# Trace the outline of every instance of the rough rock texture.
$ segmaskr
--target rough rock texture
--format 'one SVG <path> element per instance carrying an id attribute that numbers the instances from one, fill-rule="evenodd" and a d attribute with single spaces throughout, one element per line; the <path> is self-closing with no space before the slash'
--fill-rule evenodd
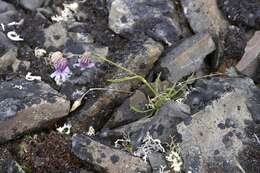
<path id="1" fill-rule="evenodd" d="M 192 114 L 204 109 L 207 105 L 209 105 L 215 100 L 221 97 L 225 92 L 229 92 L 235 89 L 236 88 L 245 91 L 248 96 L 249 97 L 253 95 L 252 92 L 255 87 L 254 83 L 251 79 L 247 78 L 226 78 L 228 79 L 216 77 L 218 78 L 206 79 L 204 79 L 196 81 L 191 90 L 191 91 L 187 97 L 183 102 L 190 106 Z"/>
<path id="2" fill-rule="evenodd" d="M 116 104 L 120 103 L 120 101 L 128 96 L 128 94 L 108 90 L 103 93 L 95 102 L 90 105 L 86 104 L 73 118 L 73 128 L 78 129 L 88 129 L 89 126 L 94 126 L 94 128 L 100 128 L 104 125 L 105 119 L 108 119 L 107 115 L 111 112 L 110 108 L 113 108 Z M 148 38 L 143 41 L 139 42 L 135 42 L 135 47 L 130 48 L 130 50 L 124 50 L 128 53 L 124 55 L 124 66 L 136 73 L 145 77 L 153 66 L 153 64 L 157 61 L 163 50 L 162 45 L 149 38 Z M 129 92 L 138 87 L 138 84 L 140 84 L 140 81 L 135 80 L 121 83 L 113 83 L 106 88 L 113 89 L 122 90 L 125 92 Z M 117 71 L 115 78 L 120 78 L 124 76 L 128 76 L 129 75 L 121 72 L 122 71 Z"/>
<path id="3" fill-rule="evenodd" d="M 20 3 L 23 7 L 29 10 L 33 11 L 40 7 L 41 7 L 41 6 L 45 0 L 21 0 Z"/>
<path id="4" fill-rule="evenodd" d="M 220 8 L 228 19 L 234 24 L 238 26 L 242 26 L 250 27 L 256 29 L 260 29 L 260 1 L 258 0 L 238 0 L 240 1 L 234 0 L 218 0 L 218 4 Z"/>
<path id="5" fill-rule="evenodd" d="M 113 134 L 127 134 L 131 142 L 134 147 L 139 147 L 141 144 L 144 137 L 146 136 L 147 132 L 149 132 L 152 137 L 158 139 L 163 143 L 170 143 L 171 141 L 170 135 L 171 136 L 175 136 L 176 134 L 176 126 L 182 119 L 183 121 L 188 122 L 190 118 L 189 117 L 190 111 L 188 106 L 183 104 L 179 104 L 172 101 L 173 102 L 168 102 L 164 105 L 161 108 L 155 115 L 149 118 L 145 118 L 141 119 L 140 120 L 118 128 L 116 128 L 108 132 L 108 136 L 109 135 L 113 136 Z"/>
<path id="6" fill-rule="evenodd" d="M 65 27 L 61 24 L 60 23 L 56 23 L 52 25 L 51 25 L 47 28 L 44 30 L 44 34 L 45 38 L 44 47 L 49 48 L 58 48 L 62 46 L 64 46 L 68 39 L 67 35 L 67 31 Z"/>
<path id="7" fill-rule="evenodd" d="M 78 157 L 82 160 L 97 166 L 103 167 L 105 171 L 111 173 L 115 172 L 119 173 L 123 173 L 127 172 L 131 173 L 142 172 L 151 172 L 151 169 L 149 165 L 144 161 L 139 158 L 130 155 L 125 152 L 111 148 L 107 146 L 95 141 L 89 137 L 88 136 L 80 135 L 74 135 L 72 138 L 72 152 Z"/>
<path id="8" fill-rule="evenodd" d="M 4 161 L 1 167 L 1 160 L 0 163 L 0 172 L 3 173 L 25 173 L 25 172 L 17 162 L 13 160 L 6 160 L 8 161 Z"/>
<path id="9" fill-rule="evenodd" d="M 252 121 L 251 115 L 247 108 L 246 102 L 248 97 L 242 90 L 236 90 L 225 94 L 217 101 L 213 102 L 212 106 L 207 106 L 204 110 L 193 115 L 193 119 L 190 125 L 186 125 L 182 123 L 177 127 L 178 131 L 182 136 L 182 142 L 180 145 L 181 151 L 184 161 L 186 172 L 201 173 L 216 172 L 236 173 L 240 171 L 237 162 L 238 153 L 244 149 L 246 145 L 245 141 L 249 142 L 245 129 L 247 126 L 246 122 Z"/>
<path id="10" fill-rule="evenodd" d="M 161 167 L 164 166 L 165 168 L 165 170 L 170 170 L 170 168 L 168 168 L 167 163 L 167 161 L 165 159 L 165 155 L 162 155 L 164 154 L 157 152 L 153 152 L 155 153 L 151 153 L 148 158 L 149 160 L 149 162 L 152 168 L 153 173 L 161 173 Z"/>
<path id="11" fill-rule="evenodd" d="M 201 69 L 202 65 L 204 62 L 205 57 L 215 50 L 215 44 L 210 35 L 208 34 L 196 34 L 196 35 L 184 40 L 181 44 L 176 47 L 171 48 L 171 49 L 165 56 L 160 59 L 159 63 L 159 67 L 158 71 L 163 72 L 165 73 L 161 74 L 168 80 L 171 82 L 176 82 L 185 76 L 197 71 L 197 70 Z"/>
<path id="12" fill-rule="evenodd" d="M 110 0 L 108 4 L 110 10 L 109 15 L 109 26 L 116 34 L 128 35 L 124 33 L 146 32 L 154 38 L 164 42 L 169 45 L 175 44 L 179 39 L 182 33 L 177 18 L 172 16 L 176 16 L 176 10 L 174 4 L 169 0 L 163 0 L 159 1 L 153 0 L 142 0 L 138 1 L 120 0 Z"/>
<path id="13" fill-rule="evenodd" d="M 181 4 L 183 8 L 184 13 L 187 18 L 189 22 L 191 27 L 195 33 L 205 32 L 209 32 L 214 35 L 219 35 L 219 33 L 222 33 L 226 31 L 228 24 L 222 15 L 220 10 L 218 8 L 217 4 L 217 0 L 181 0 Z"/>
<path id="14" fill-rule="evenodd" d="M 192 29 L 195 33 L 208 32 L 211 34 L 216 42 L 216 50 L 210 61 L 211 61 L 211 66 L 214 68 L 218 68 L 222 61 L 223 57 L 224 48 L 223 41 L 229 25 L 222 15 L 220 10 L 218 8 L 217 4 L 217 0 L 181 0 L 181 4 L 183 8 L 183 11 L 188 20 L 190 25 Z"/>
<path id="15" fill-rule="evenodd" d="M 7 70 L 7 68 L 13 65 L 17 59 L 16 60 L 17 54 L 17 49 L 5 35 L 1 32 L 0 33 L 0 73 L 2 73 Z"/>
<path id="16" fill-rule="evenodd" d="M 13 139 L 18 136 L 30 130 L 46 127 L 52 123 L 59 118 L 64 117 L 69 112 L 70 102 L 66 100 L 63 96 L 53 89 L 48 85 L 42 82 L 27 81 L 23 79 L 6 82 L 2 82 L 0 85 L 0 143 L 6 142 L 8 140 Z"/>
<path id="17" fill-rule="evenodd" d="M 251 113 L 252 116 L 255 122 L 255 123 L 260 124 L 260 113 L 259 115 L 260 107 L 260 90 L 259 88 L 255 88 L 257 89 L 252 90 L 252 95 L 249 99 L 247 103 L 248 108 Z"/>
<path id="18" fill-rule="evenodd" d="M 133 110 L 131 107 L 136 108 L 139 110 L 145 110 L 146 106 L 144 105 L 148 103 L 148 101 L 145 94 L 139 90 L 136 90 L 135 92 L 130 98 L 126 99 L 120 107 L 118 107 L 112 115 L 108 122 L 106 123 L 105 128 L 113 128 L 133 122 L 139 119 L 144 117 L 146 114 L 143 113 L 139 113 Z"/>
<path id="19" fill-rule="evenodd" d="M 249 41 L 245 49 L 245 52 L 242 58 L 236 66 L 237 69 L 244 74 L 250 77 L 254 77 L 260 65 L 260 33 L 258 30 L 254 35 Z"/>
<path id="20" fill-rule="evenodd" d="M 1 0 L 0 3 L 0 19 L 1 23 L 2 23 L 6 24 L 12 22 L 17 17 L 17 13 L 13 5 L 5 2 Z"/>
<path id="21" fill-rule="evenodd" d="M 244 30 L 232 25 L 233 26 L 228 27 L 228 30 L 226 36 L 224 40 L 224 46 L 223 59 L 226 60 L 239 60 L 243 56 L 245 49 L 247 41 L 246 34 Z"/>

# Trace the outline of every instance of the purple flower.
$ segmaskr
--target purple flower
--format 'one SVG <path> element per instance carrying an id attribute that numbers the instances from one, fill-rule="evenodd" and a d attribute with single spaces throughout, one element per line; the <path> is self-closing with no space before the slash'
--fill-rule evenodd
<path id="1" fill-rule="evenodd" d="M 71 72 L 68 66 L 68 62 L 66 58 L 63 58 L 63 56 L 61 52 L 55 52 L 51 57 L 51 62 L 52 62 L 55 69 L 55 72 L 50 75 L 51 78 L 54 78 L 55 82 L 56 80 L 57 85 L 61 85 L 63 81 L 64 82 L 71 76 Z"/>
<path id="2" fill-rule="evenodd" d="M 95 63 L 91 62 L 90 56 L 92 55 L 88 52 L 87 52 L 83 54 L 79 60 L 78 58 L 78 63 L 74 64 L 74 66 L 79 67 L 80 67 L 80 70 L 84 70 L 88 68 L 91 68 L 95 66 Z"/>

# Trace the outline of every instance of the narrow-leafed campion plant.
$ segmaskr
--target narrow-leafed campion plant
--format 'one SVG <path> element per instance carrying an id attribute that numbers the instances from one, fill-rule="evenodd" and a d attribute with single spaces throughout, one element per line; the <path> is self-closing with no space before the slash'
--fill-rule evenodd
<path id="1" fill-rule="evenodd" d="M 107 81 L 114 83 L 125 82 L 131 80 L 138 80 L 142 82 L 153 94 L 154 95 L 152 98 L 148 98 L 149 102 L 147 106 L 147 110 L 141 110 L 137 108 L 130 105 L 131 109 L 136 112 L 141 113 L 150 113 L 150 115 L 154 115 L 160 108 L 165 102 L 172 100 L 176 100 L 182 97 L 188 89 L 188 84 L 189 84 L 195 81 L 195 80 L 209 77 L 222 75 L 221 73 L 208 75 L 196 78 L 194 78 L 194 74 L 193 74 L 187 78 L 187 79 L 182 82 L 177 82 L 173 84 L 173 86 L 167 88 L 162 91 L 160 91 L 161 80 L 160 79 L 160 74 L 156 77 L 155 83 L 151 83 L 146 80 L 143 76 L 139 75 L 128 69 L 110 60 L 105 57 L 94 54 L 92 57 L 106 62 L 129 74 L 129 76 L 117 79 Z"/>
<path id="2" fill-rule="evenodd" d="M 65 58 L 64 58 L 62 53 L 58 51 L 56 52 L 54 52 L 51 56 L 51 62 L 55 69 L 55 72 L 51 74 L 50 78 L 54 78 L 55 81 L 57 85 L 60 85 L 68 79 L 71 75 L 72 74 L 69 68 L 68 64 L 68 60 Z"/>

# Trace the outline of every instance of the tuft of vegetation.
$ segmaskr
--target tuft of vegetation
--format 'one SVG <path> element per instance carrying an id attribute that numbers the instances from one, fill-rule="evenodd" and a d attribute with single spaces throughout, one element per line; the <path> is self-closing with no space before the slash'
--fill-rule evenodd
<path id="1" fill-rule="evenodd" d="M 221 73 L 208 75 L 196 78 L 194 76 L 196 75 L 192 74 L 187 78 L 187 79 L 182 82 L 175 82 L 172 86 L 167 88 L 162 91 L 160 91 L 161 82 L 160 78 L 161 74 L 158 75 L 154 83 L 149 82 L 142 76 L 138 74 L 137 74 L 130 70 L 104 57 L 98 55 L 94 55 L 95 57 L 96 58 L 100 60 L 108 63 L 127 73 L 128 73 L 129 76 L 123 77 L 118 79 L 108 80 L 109 82 L 116 83 L 124 82 L 132 80 L 138 80 L 144 84 L 153 94 L 152 98 L 148 97 L 149 102 L 147 105 L 147 109 L 145 110 L 141 110 L 137 108 L 130 105 L 131 109 L 136 112 L 141 113 L 149 113 L 150 116 L 154 115 L 161 107 L 165 102 L 172 100 L 176 101 L 180 98 L 182 98 L 187 91 L 188 89 L 188 85 L 195 81 L 195 80 L 209 77 L 222 75 Z"/>

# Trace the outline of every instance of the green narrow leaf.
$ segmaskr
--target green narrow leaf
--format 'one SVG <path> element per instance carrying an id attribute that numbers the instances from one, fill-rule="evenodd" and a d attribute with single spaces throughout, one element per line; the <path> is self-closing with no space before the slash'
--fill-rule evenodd
<path id="1" fill-rule="evenodd" d="M 109 80 L 107 81 L 114 83 L 118 83 L 127 81 L 136 79 L 140 78 L 137 76 L 133 76 L 131 77 L 125 77 L 117 79 Z"/>
<path id="2" fill-rule="evenodd" d="M 134 111 L 134 112 L 141 113 L 147 113 L 153 111 L 152 109 L 144 110 L 142 110 L 133 106 L 130 105 L 130 109 Z"/>

